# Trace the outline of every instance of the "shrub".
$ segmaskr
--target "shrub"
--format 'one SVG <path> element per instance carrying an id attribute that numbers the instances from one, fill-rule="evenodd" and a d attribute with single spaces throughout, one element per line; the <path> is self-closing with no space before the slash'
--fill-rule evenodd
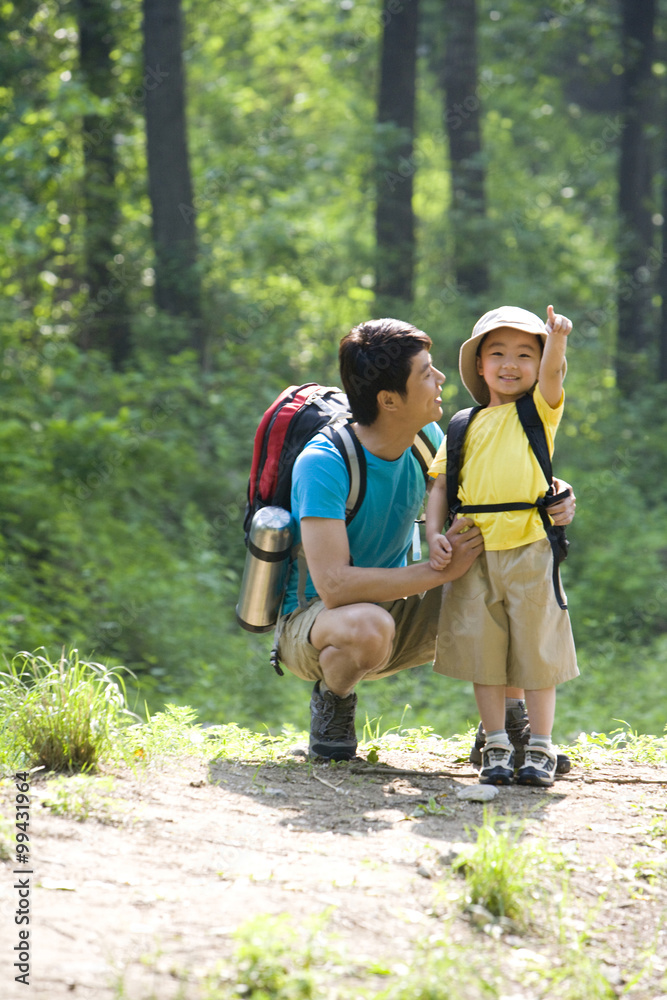
<path id="1" fill-rule="evenodd" d="M 103 755 L 110 750 L 114 741 L 124 728 L 138 720 L 126 707 L 122 667 L 110 669 L 99 663 L 80 660 L 76 648 L 66 656 L 64 650 L 58 662 L 51 662 L 43 647 L 33 653 L 19 652 L 14 656 L 5 672 L 0 673 L 0 753 L 7 765 L 43 767 L 52 771 L 73 771 L 94 769 Z"/>

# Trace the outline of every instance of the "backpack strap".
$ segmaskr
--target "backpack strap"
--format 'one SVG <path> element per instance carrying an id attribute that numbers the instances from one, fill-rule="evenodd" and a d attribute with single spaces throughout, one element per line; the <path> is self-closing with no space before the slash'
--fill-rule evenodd
<path id="1" fill-rule="evenodd" d="M 322 433 L 329 438 L 339 451 L 345 463 L 350 485 L 346 505 L 346 514 L 345 521 L 348 526 L 356 515 L 363 501 L 366 491 L 366 461 L 363 449 L 350 423 L 341 423 L 335 426 L 330 425 L 322 429 Z"/>
<path id="2" fill-rule="evenodd" d="M 569 545 L 564 526 L 553 525 L 546 509 L 568 495 L 567 490 L 559 494 L 554 494 L 552 466 L 543 424 L 537 411 L 532 394 L 526 394 L 517 401 L 516 406 L 520 421 L 548 484 L 548 490 L 544 497 L 538 499 L 535 504 L 541 517 L 545 532 L 552 548 L 553 560 L 553 584 L 558 603 L 562 610 L 567 608 L 561 589 L 558 570 L 561 562 L 566 558 Z"/>
<path id="3" fill-rule="evenodd" d="M 536 408 L 532 393 L 528 393 L 518 399 L 516 405 L 518 415 L 524 431 L 547 482 L 549 488 L 552 489 L 552 465 L 543 424 Z"/>
<path id="4" fill-rule="evenodd" d="M 483 407 L 477 406 L 463 409 L 454 414 L 449 423 L 446 435 L 447 466 L 446 473 L 447 500 L 449 513 L 448 520 L 451 522 L 461 504 L 458 498 L 459 475 L 462 449 L 468 427 L 473 418 Z"/>
<path id="5" fill-rule="evenodd" d="M 428 471 L 436 455 L 437 449 L 423 429 L 417 434 L 411 447 L 412 454 L 420 465 L 426 483 L 428 483 Z"/>

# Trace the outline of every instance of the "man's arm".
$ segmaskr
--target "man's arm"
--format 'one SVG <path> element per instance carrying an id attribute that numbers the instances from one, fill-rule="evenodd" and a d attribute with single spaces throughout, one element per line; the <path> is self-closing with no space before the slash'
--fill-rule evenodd
<path id="1" fill-rule="evenodd" d="M 327 609 L 368 602 L 375 603 L 390 601 L 423 592 L 462 576 L 483 549 L 482 533 L 474 526 L 466 530 L 472 522 L 462 517 L 448 530 L 447 536 L 452 546 L 452 560 L 444 571 L 432 570 L 426 562 L 395 568 L 370 568 L 351 566 L 347 532 L 344 521 L 336 519 L 306 517 L 301 520 L 302 544 L 314 586 Z"/>

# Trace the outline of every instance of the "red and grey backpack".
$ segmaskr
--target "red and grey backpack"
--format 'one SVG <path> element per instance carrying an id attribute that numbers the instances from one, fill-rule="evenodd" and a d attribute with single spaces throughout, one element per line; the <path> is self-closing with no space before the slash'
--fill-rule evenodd
<path id="1" fill-rule="evenodd" d="M 362 504 L 366 490 L 366 463 L 363 449 L 351 425 L 351 415 L 346 394 L 339 387 L 307 383 L 286 388 L 264 413 L 255 435 L 244 522 L 246 545 L 252 520 L 257 510 L 266 506 L 277 506 L 289 510 L 293 467 L 296 458 L 311 439 L 319 432 L 325 433 L 340 452 L 345 462 L 350 483 L 346 509 L 346 524 L 350 523 Z M 437 450 L 423 430 L 415 438 L 412 451 L 424 474 L 425 484 L 428 480 L 428 469 Z"/>

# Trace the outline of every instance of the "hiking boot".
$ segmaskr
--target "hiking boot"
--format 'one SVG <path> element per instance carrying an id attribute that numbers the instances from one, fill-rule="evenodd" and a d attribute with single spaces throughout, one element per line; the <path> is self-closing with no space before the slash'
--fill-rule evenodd
<path id="1" fill-rule="evenodd" d="M 506 710 L 505 727 L 506 731 L 515 751 L 515 767 L 520 768 L 524 762 L 524 752 L 530 738 L 530 727 L 524 703 L 522 702 L 517 706 L 510 707 Z M 486 742 L 486 736 L 481 722 L 480 722 L 469 757 L 469 762 L 478 769 L 481 767 L 481 752 Z M 556 774 L 567 774 L 571 769 L 571 761 L 565 754 L 558 753 L 557 758 Z"/>
<path id="2" fill-rule="evenodd" d="M 529 746 L 525 750 L 525 758 L 524 763 L 518 770 L 516 780 L 517 784 L 546 787 L 553 785 L 557 768 L 557 755 L 555 749 L 538 746 Z"/>
<path id="3" fill-rule="evenodd" d="M 311 720 L 309 749 L 311 754 L 335 761 L 349 760 L 355 757 L 357 746 L 355 727 L 355 713 L 357 697 L 354 692 L 343 698 L 329 691 L 321 693 L 319 680 L 314 687 L 310 702 Z"/>
<path id="4" fill-rule="evenodd" d="M 525 748 L 529 741 L 531 733 L 529 721 L 524 702 L 520 702 L 517 706 L 507 707 L 505 715 L 505 728 L 509 739 L 515 749 L 515 769 L 523 765 Z"/>
<path id="5" fill-rule="evenodd" d="M 479 780 L 483 784 L 505 785 L 510 784 L 514 776 L 514 752 L 513 748 L 502 743 L 490 743 L 485 745 L 481 752 L 482 763 Z"/>

